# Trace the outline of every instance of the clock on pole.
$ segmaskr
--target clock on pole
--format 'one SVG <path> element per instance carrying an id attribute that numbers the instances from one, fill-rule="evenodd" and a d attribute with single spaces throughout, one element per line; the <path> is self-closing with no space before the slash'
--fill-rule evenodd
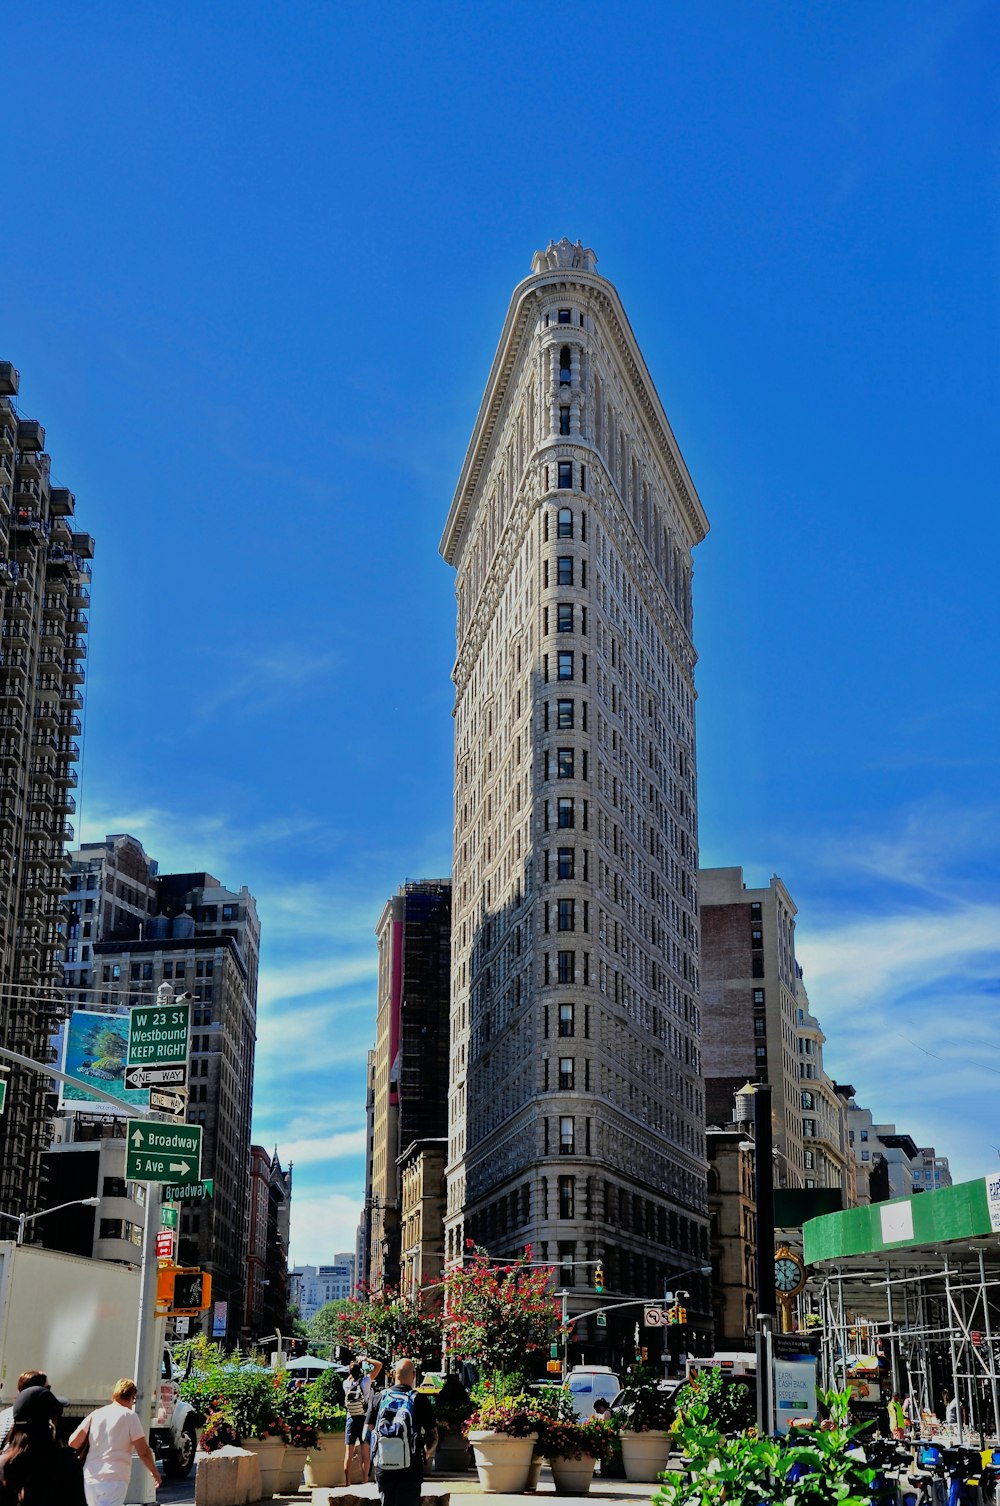
<path id="1" fill-rule="evenodd" d="M 792 1300 L 806 1286 L 806 1277 L 805 1266 L 799 1255 L 783 1244 L 775 1251 L 775 1287 L 778 1300 L 781 1306 L 782 1332 L 792 1332 Z"/>

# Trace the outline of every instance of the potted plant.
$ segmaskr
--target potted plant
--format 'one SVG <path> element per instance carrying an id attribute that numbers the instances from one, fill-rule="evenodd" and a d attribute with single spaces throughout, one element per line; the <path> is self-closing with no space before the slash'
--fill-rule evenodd
<path id="1" fill-rule="evenodd" d="M 550 1464 L 557 1494 L 586 1495 L 589 1491 L 597 1462 L 610 1457 L 615 1443 L 615 1428 L 604 1419 L 594 1418 L 582 1423 L 575 1418 L 545 1419 L 541 1429 L 539 1444 Z"/>
<path id="2" fill-rule="evenodd" d="M 232 1371 L 223 1377 L 223 1391 L 230 1419 L 245 1448 L 257 1454 L 261 1473 L 261 1499 L 270 1500 L 278 1488 L 286 1445 L 286 1435 L 282 1414 L 287 1378 L 279 1372 L 272 1372 L 258 1365 L 249 1364 Z"/>
<path id="3" fill-rule="evenodd" d="M 468 1434 L 482 1488 L 486 1492 L 518 1494 L 526 1488 L 531 1467 L 534 1445 L 538 1438 L 536 1414 L 530 1408 L 529 1400 L 523 1394 L 511 1395 L 490 1394 L 482 1398 L 476 1410 L 469 1419 Z"/>
<path id="4" fill-rule="evenodd" d="M 316 1430 L 316 1441 L 310 1448 L 305 1467 L 305 1481 L 309 1487 L 336 1487 L 344 1484 L 343 1456 L 346 1413 L 343 1403 L 343 1384 L 334 1370 L 325 1371 L 306 1387 L 308 1417 Z"/>
<path id="5" fill-rule="evenodd" d="M 673 1410 L 670 1394 L 661 1387 L 657 1370 L 650 1365 L 636 1364 L 628 1373 L 623 1388 L 616 1401 L 622 1453 L 626 1479 L 635 1482 L 653 1482 L 658 1480 L 669 1459 Z"/>
<path id="6" fill-rule="evenodd" d="M 470 1396 L 456 1375 L 448 1375 L 440 1389 L 432 1399 L 438 1432 L 438 1440 L 433 1466 L 436 1472 L 461 1472 L 469 1469 L 469 1444 L 464 1430 L 475 1408 Z"/>

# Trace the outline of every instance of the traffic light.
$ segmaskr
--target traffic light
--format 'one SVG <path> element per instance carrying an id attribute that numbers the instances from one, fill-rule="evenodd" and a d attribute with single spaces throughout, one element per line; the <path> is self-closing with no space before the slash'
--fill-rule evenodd
<path id="1" fill-rule="evenodd" d="M 158 1270 L 157 1299 L 157 1311 L 170 1316 L 193 1316 L 211 1307 L 211 1275 L 199 1269 L 168 1267 Z"/>
<path id="2" fill-rule="evenodd" d="M 640 1351 L 641 1361 L 648 1361 L 648 1349 L 646 1346 L 642 1346 Z"/>
<path id="3" fill-rule="evenodd" d="M 677 1304 L 673 1304 L 668 1311 L 667 1319 L 668 1325 L 673 1326 L 678 1325 L 681 1320 L 679 1315 L 681 1310 Z"/>
<path id="4" fill-rule="evenodd" d="M 686 1324 L 687 1315 L 686 1310 L 683 1306 L 677 1306 L 677 1322 L 680 1326 Z"/>
<path id="5" fill-rule="evenodd" d="M 594 1290 L 599 1294 L 604 1292 L 604 1276 L 602 1263 L 598 1262 L 594 1272 Z"/>

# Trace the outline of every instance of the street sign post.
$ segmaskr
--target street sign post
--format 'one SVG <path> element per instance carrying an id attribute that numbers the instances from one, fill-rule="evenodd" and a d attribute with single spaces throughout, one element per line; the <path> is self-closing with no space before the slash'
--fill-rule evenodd
<path id="1" fill-rule="evenodd" d="M 188 1058 L 191 1006 L 189 1002 L 175 1002 L 171 1000 L 162 1006 L 138 1005 L 130 1010 L 128 1065 L 186 1064 Z"/>
<path id="2" fill-rule="evenodd" d="M 4 1111 L 7 1092 L 7 1081 L 1 1078 L 0 1079 L 0 1114 Z"/>
<path id="3" fill-rule="evenodd" d="M 163 1189 L 163 1196 L 165 1201 L 173 1203 L 179 1203 L 187 1201 L 202 1201 L 214 1198 L 214 1179 L 208 1178 L 202 1180 L 177 1184 L 167 1184 Z"/>
<path id="4" fill-rule="evenodd" d="M 655 1307 L 645 1307 L 643 1321 L 645 1326 L 656 1328 L 665 1326 L 667 1322 L 667 1314 L 661 1308 Z"/>
<path id="5" fill-rule="evenodd" d="M 596 1327 L 601 1328 L 607 1328 L 607 1316 L 603 1313 L 597 1313 L 595 1320 Z"/>
<path id="6" fill-rule="evenodd" d="M 202 1127 L 198 1125 L 177 1124 L 173 1125 L 155 1121 L 130 1121 L 125 1175 L 128 1180 L 169 1183 L 178 1177 L 197 1178 L 200 1174 L 202 1139 Z M 179 1201 L 171 1196 L 170 1201 Z"/>
<path id="7" fill-rule="evenodd" d="M 172 1261 L 174 1252 L 174 1233 L 170 1230 L 162 1230 L 157 1234 L 156 1245 L 156 1259 Z"/>
<path id="8" fill-rule="evenodd" d="M 179 1215 L 177 1207 L 162 1206 L 160 1216 L 161 1229 L 169 1229 L 174 1230 L 178 1227 Z"/>
<path id="9" fill-rule="evenodd" d="M 149 1091 L 149 1106 L 151 1111 L 172 1115 L 178 1118 L 183 1118 L 186 1112 L 187 1100 L 187 1089 L 174 1090 L 151 1087 Z"/>
<path id="10" fill-rule="evenodd" d="M 164 1087 L 171 1087 L 177 1090 L 185 1087 L 187 1082 L 187 1062 L 164 1066 L 135 1066 L 127 1067 L 125 1073 L 125 1088 L 136 1090 L 155 1086 Z"/>

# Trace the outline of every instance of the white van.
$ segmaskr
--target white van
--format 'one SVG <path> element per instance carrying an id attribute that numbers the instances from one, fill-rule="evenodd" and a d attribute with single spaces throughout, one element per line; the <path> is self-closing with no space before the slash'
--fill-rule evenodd
<path id="1" fill-rule="evenodd" d="M 572 1368 L 564 1385 L 571 1398 L 576 1416 L 584 1422 L 594 1415 L 594 1404 L 601 1399 L 611 1403 L 621 1389 L 619 1378 L 610 1368 L 599 1366 L 586 1367 L 580 1366 Z"/>

